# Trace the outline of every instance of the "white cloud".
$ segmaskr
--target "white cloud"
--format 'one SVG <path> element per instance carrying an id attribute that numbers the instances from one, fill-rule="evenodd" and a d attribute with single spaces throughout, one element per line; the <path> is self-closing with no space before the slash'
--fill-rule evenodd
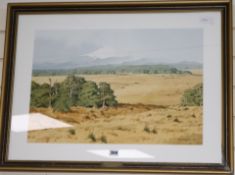
<path id="1" fill-rule="evenodd" d="M 128 56 L 127 53 L 124 52 L 111 47 L 102 47 L 90 53 L 86 54 L 85 55 L 85 56 L 89 56 L 97 59 L 103 59 L 111 57 L 123 57 Z"/>

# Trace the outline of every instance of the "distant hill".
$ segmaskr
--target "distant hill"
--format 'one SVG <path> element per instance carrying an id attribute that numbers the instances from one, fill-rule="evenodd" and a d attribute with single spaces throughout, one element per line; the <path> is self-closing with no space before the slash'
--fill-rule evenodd
<path id="1" fill-rule="evenodd" d="M 130 73 L 135 74 L 191 74 L 190 69 L 198 69 L 202 66 L 199 64 L 188 63 L 184 62 L 185 63 L 169 64 L 145 65 L 124 65 L 120 64 L 116 65 L 104 65 L 85 67 L 79 67 L 72 69 L 39 69 L 33 70 L 33 75 L 35 76 L 48 75 L 58 75 L 79 74 L 126 74 Z"/>
<path id="2" fill-rule="evenodd" d="M 157 65 L 159 64 L 168 65 L 175 68 L 180 69 L 186 70 L 193 69 L 200 69 L 202 68 L 202 64 L 198 62 L 188 61 L 183 61 L 175 63 L 162 63 L 158 62 L 158 59 L 140 59 L 138 60 L 125 62 L 122 64 L 127 65 Z"/>
<path id="3" fill-rule="evenodd" d="M 128 59 L 125 57 L 111 57 L 103 59 L 96 59 L 89 56 L 80 56 L 79 58 L 70 60 L 69 61 L 59 62 L 50 62 L 38 63 L 34 63 L 33 68 L 34 69 L 56 69 L 74 69 L 80 67 L 90 67 L 95 66 L 110 65 L 121 65 Z"/>
<path id="4" fill-rule="evenodd" d="M 198 69 L 202 68 L 202 64 L 197 62 L 184 61 L 175 63 L 161 62 L 158 61 L 163 59 L 155 58 L 144 58 L 138 59 L 127 57 L 110 57 L 103 59 L 98 59 L 88 56 L 80 56 L 77 58 L 73 58 L 66 61 L 67 60 L 58 62 L 54 61 L 55 62 L 35 62 L 33 65 L 33 69 L 36 70 L 58 70 L 67 69 L 67 70 L 71 69 L 75 69 L 85 67 L 107 66 L 111 65 L 114 66 L 116 65 L 121 66 L 127 66 L 125 65 L 131 66 L 152 65 L 168 65 L 175 68 L 184 70 L 193 69 Z"/>

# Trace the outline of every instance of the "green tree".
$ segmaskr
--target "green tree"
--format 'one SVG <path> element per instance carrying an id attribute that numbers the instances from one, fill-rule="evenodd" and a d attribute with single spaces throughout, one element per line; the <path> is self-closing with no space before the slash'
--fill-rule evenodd
<path id="1" fill-rule="evenodd" d="M 49 79 L 49 108 L 53 107 L 52 106 L 52 102 L 53 94 L 52 81 L 50 77 Z"/>
<path id="2" fill-rule="evenodd" d="M 54 102 L 53 109 L 54 111 L 63 112 L 69 112 L 70 110 L 71 105 L 70 104 L 68 100 L 68 97 L 64 94 L 62 94 L 58 96 L 57 97 L 55 100 L 55 104 Z"/>
<path id="3" fill-rule="evenodd" d="M 50 102 L 49 95 L 50 92 L 49 91 L 50 87 L 49 84 L 45 83 L 41 85 L 33 81 L 31 85 L 31 98 L 30 105 L 33 107 L 49 107 Z"/>
<path id="4" fill-rule="evenodd" d="M 153 70 L 155 71 L 152 73 L 157 74 L 160 72 L 158 70 Z"/>
<path id="5" fill-rule="evenodd" d="M 96 83 L 91 81 L 87 81 L 87 82 L 83 84 L 81 91 L 79 94 L 78 103 L 78 105 L 88 107 L 99 107 L 100 105 L 100 98 L 99 91 L 98 87 Z"/>
<path id="6" fill-rule="evenodd" d="M 178 73 L 178 70 L 175 68 L 170 68 L 170 73 L 174 74 Z"/>
<path id="7" fill-rule="evenodd" d="M 100 100 L 101 98 L 102 107 L 109 106 L 115 106 L 117 103 L 116 99 L 114 98 L 116 98 L 113 91 L 110 86 L 111 85 L 105 82 L 100 82 L 99 84 Z"/>
<path id="8" fill-rule="evenodd" d="M 62 112 L 66 112 L 70 111 L 71 104 L 69 99 L 68 90 L 67 86 L 66 86 L 63 81 L 62 83 L 55 83 L 53 87 L 53 91 L 55 95 L 54 94 L 53 105 L 53 110 L 56 111 Z"/>
<path id="9" fill-rule="evenodd" d="M 79 93 L 81 90 L 84 83 L 86 82 L 84 78 L 75 76 L 73 75 L 71 75 L 67 77 L 61 84 L 61 89 L 62 87 L 61 93 L 65 93 L 67 94 L 68 98 L 68 100 L 71 106 L 73 106 L 77 105 L 77 102 L 79 97 Z M 66 98 L 66 95 L 64 94 L 65 96 Z"/>
<path id="10" fill-rule="evenodd" d="M 144 69 L 143 72 L 145 74 L 149 74 L 150 72 L 150 70 Z"/>
<path id="11" fill-rule="evenodd" d="M 56 82 L 55 82 L 52 88 L 52 90 L 54 94 L 53 94 L 55 97 L 59 95 L 59 91 L 61 84 Z"/>
<path id="12" fill-rule="evenodd" d="M 49 79 L 49 84 L 45 83 L 41 85 L 33 81 L 31 85 L 31 107 L 36 107 L 53 108 L 54 111 L 68 112 L 72 106 L 97 107 L 113 106 L 117 104 L 116 98 L 113 91 L 108 83 L 103 82 L 99 83 L 99 88 L 96 83 L 92 81 L 87 81 L 82 77 L 78 77 L 73 75 L 69 75 L 64 81 L 60 83 L 55 82 L 53 85 L 51 79 Z"/>

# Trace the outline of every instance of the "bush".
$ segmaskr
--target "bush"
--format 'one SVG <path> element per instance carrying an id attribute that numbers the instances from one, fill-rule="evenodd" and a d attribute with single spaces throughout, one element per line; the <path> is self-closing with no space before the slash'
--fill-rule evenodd
<path id="1" fill-rule="evenodd" d="M 117 103 L 116 98 L 115 100 L 116 96 L 115 98 L 114 93 L 109 84 L 105 82 L 100 82 L 99 85 L 100 103 L 101 101 L 102 107 L 109 106 L 115 106 Z"/>
<path id="2" fill-rule="evenodd" d="M 181 99 L 181 105 L 186 106 L 202 106 L 203 104 L 203 85 L 201 84 L 199 84 L 195 86 L 191 89 L 186 90 L 183 95 Z"/>
<path id="3" fill-rule="evenodd" d="M 79 77 L 74 75 L 69 75 L 61 84 L 61 88 L 63 89 L 61 93 L 65 93 L 66 94 L 68 98 L 67 100 L 68 100 L 70 105 L 73 106 L 77 105 L 77 101 L 78 99 L 79 93 L 81 90 L 83 86 L 86 82 L 86 81 L 83 77 Z"/>
<path id="4" fill-rule="evenodd" d="M 157 134 L 157 130 L 154 128 L 152 131 L 152 133 Z"/>
<path id="5" fill-rule="evenodd" d="M 51 79 L 49 79 L 50 83 L 49 84 L 45 83 L 41 85 L 33 81 L 31 85 L 31 107 L 43 107 L 45 108 L 52 107 L 54 111 L 65 112 L 70 111 L 70 107 L 74 106 L 95 107 L 115 106 L 117 103 L 114 93 L 109 84 L 105 82 L 101 82 L 98 87 L 96 83 L 92 81 L 87 81 L 82 77 L 78 77 L 73 75 L 69 75 L 63 82 L 59 83 L 54 83 L 52 86 Z"/>
<path id="6" fill-rule="evenodd" d="M 145 124 L 144 130 L 145 132 L 150 133 L 151 132 L 150 128 L 146 125 Z"/>
<path id="7" fill-rule="evenodd" d="M 45 84 L 40 85 L 33 81 L 31 85 L 31 98 L 30 105 L 33 107 L 49 107 L 49 85 L 45 83 Z"/>
<path id="8" fill-rule="evenodd" d="M 76 130 L 74 129 L 69 129 L 68 131 L 71 135 L 75 135 L 76 134 Z"/>
<path id="9" fill-rule="evenodd" d="M 89 134 L 88 137 L 88 138 L 92 140 L 92 142 L 96 142 L 97 139 L 96 138 L 95 134 L 93 132 Z"/>
<path id="10" fill-rule="evenodd" d="M 57 97 L 53 106 L 53 110 L 55 111 L 62 112 L 69 112 L 70 110 L 70 106 L 69 102 L 67 98 L 64 94 L 61 94 L 61 95 Z"/>
<path id="11" fill-rule="evenodd" d="M 107 143 L 107 139 L 106 136 L 102 135 L 100 139 L 102 143 Z"/>
<path id="12" fill-rule="evenodd" d="M 95 82 L 89 81 L 85 83 L 84 84 L 82 87 L 81 91 L 79 95 L 78 102 L 77 100 L 78 105 L 86 107 L 99 107 L 100 105 L 100 100 L 99 91 L 98 87 Z"/>

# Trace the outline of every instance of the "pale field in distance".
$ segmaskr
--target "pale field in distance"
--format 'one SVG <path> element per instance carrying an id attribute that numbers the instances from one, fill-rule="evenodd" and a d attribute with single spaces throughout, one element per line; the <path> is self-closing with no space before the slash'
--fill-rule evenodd
<path id="1" fill-rule="evenodd" d="M 49 109 L 41 108 L 33 109 L 32 112 L 39 112 L 72 125 L 72 128 L 54 129 L 50 129 L 35 131 L 30 131 L 28 135 L 29 142 L 50 143 L 124 143 L 129 144 L 133 143 L 144 144 L 202 144 L 202 107 L 197 106 L 191 107 L 186 107 L 180 106 L 180 100 L 185 90 L 191 88 L 197 84 L 202 82 L 202 74 L 197 70 L 195 74 L 191 75 L 163 74 L 158 74 L 154 75 L 148 74 L 110 75 L 80 75 L 87 80 L 98 82 L 104 81 L 110 83 L 120 105 L 117 107 L 113 107 L 102 109 L 78 107 L 73 107 L 71 112 L 65 113 L 53 112 Z M 33 77 L 33 80 L 39 83 L 49 82 L 49 78 L 54 82 L 60 82 L 64 80 L 66 76 L 55 76 L 51 77 Z M 90 135 L 94 136 L 93 140 Z"/>

